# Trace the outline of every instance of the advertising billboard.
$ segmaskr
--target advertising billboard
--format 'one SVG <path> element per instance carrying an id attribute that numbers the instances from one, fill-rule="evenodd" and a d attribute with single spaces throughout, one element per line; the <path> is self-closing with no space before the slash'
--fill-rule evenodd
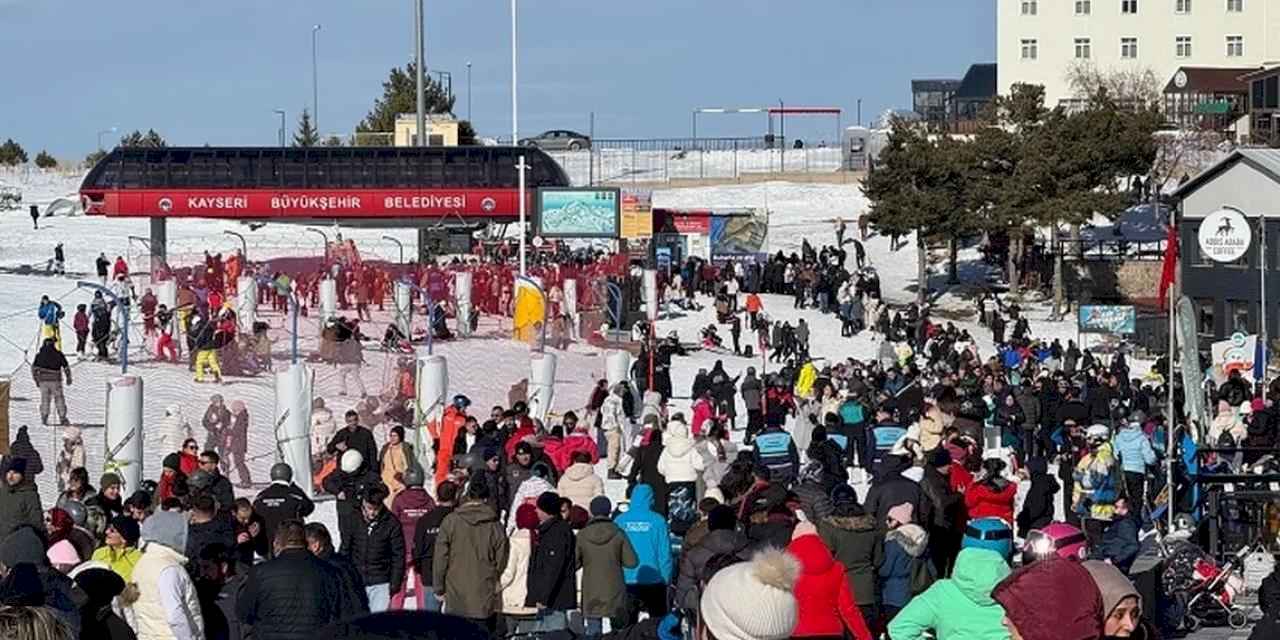
<path id="1" fill-rule="evenodd" d="M 757 256 L 765 252 L 768 233 L 768 217 L 767 213 L 752 209 L 744 215 L 721 216 L 712 214 L 710 232 L 711 251 L 713 258 L 720 258 Z"/>
<path id="2" fill-rule="evenodd" d="M 620 230 L 620 191 L 615 188 L 539 188 L 537 196 L 537 205 L 535 235 L 550 238 L 618 238 Z"/>
<path id="3" fill-rule="evenodd" d="M 653 234 L 653 221 L 651 192 L 645 191 L 641 192 L 624 191 L 621 196 L 621 214 L 620 235 L 622 239 L 630 240 L 650 238 Z"/>
<path id="4" fill-rule="evenodd" d="M 1136 330 L 1136 313 L 1134 306 L 1083 305 L 1078 308 L 1078 324 L 1080 333 L 1099 333 L 1117 335 L 1133 335 Z"/>

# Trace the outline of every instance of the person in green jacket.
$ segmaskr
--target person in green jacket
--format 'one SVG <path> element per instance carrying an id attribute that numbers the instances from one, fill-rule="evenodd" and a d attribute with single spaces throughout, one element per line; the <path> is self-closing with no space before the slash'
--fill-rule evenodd
<path id="1" fill-rule="evenodd" d="M 912 599 L 888 625 L 890 640 L 918 640 L 923 638 L 926 631 L 933 630 L 936 640 L 1008 640 L 1010 636 L 1003 623 L 1004 609 L 991 596 L 993 588 L 1010 573 L 1010 568 L 999 553 L 985 549 L 966 548 L 958 555 L 952 577 L 938 581 L 924 592 Z"/>

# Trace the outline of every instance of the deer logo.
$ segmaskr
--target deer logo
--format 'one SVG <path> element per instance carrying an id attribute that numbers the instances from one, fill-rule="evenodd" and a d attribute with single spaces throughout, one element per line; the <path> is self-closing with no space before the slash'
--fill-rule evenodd
<path id="1" fill-rule="evenodd" d="M 1233 233 L 1234 229 L 1229 218 L 1224 218 L 1221 222 L 1216 232 L 1216 236 L 1229 236 Z"/>

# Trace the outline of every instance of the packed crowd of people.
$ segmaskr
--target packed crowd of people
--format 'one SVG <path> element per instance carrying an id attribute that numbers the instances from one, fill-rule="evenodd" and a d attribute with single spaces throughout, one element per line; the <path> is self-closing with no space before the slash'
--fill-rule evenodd
<path id="1" fill-rule="evenodd" d="M 736 347 L 692 380 L 689 410 L 677 409 L 671 370 L 695 348 L 672 335 L 654 343 L 655 367 L 642 352 L 628 380 L 598 383 L 580 409 L 536 420 L 523 400 L 482 411 L 461 394 L 427 427 L 430 451 L 415 451 L 406 435 L 413 418 L 389 416 L 361 400 L 344 413 L 342 428 L 318 399 L 312 437 L 317 478 L 297 478 L 287 464 L 272 466 L 269 487 L 238 498 L 227 472 L 244 464 L 236 404 L 215 395 L 201 424 L 210 437 L 202 448 L 191 432 L 176 431 L 160 477 L 126 493 L 112 471 L 93 486 L 72 437 L 58 456 L 59 496 L 45 504 L 34 483 L 44 464 L 24 428 L 3 459 L 0 487 L 0 634 L 28 628 L 32 638 L 304 638 L 324 629 L 412 629 L 413 635 L 375 637 L 699 638 L 721 640 L 823 638 L 1078 640 L 1167 636 L 1157 612 L 1168 603 L 1145 601 L 1128 575 L 1139 552 L 1138 536 L 1159 491 L 1166 430 L 1185 423 L 1185 415 L 1165 416 L 1162 377 L 1133 378 L 1123 353 L 1107 358 L 1036 337 L 1022 310 L 993 298 L 997 311 L 979 313 L 996 349 L 984 349 L 968 331 L 932 320 L 927 308 L 887 306 L 859 243 L 840 231 L 836 245 L 716 269 L 692 261 L 668 280 L 667 300 L 695 306 L 700 295 L 717 303 L 717 322 L 753 331 L 747 345 L 775 354 L 766 373 Z M 791 294 L 793 306 L 837 315 L 850 335 L 871 331 L 881 345 L 874 358 L 843 358 L 810 343 L 803 320 L 794 326 L 773 320 L 760 293 Z M 1273 389 L 1260 396 L 1236 376 L 1211 393 L 1222 400 L 1212 437 L 1274 442 Z M 1014 544 L 1056 524 L 1075 528 L 1090 560 Z M 308 482 L 336 499 L 336 529 L 315 521 Z M 61 384 L 66 362 L 46 359 L 32 375 L 44 385 Z M 1280 607 L 1266 604 L 1255 634 L 1276 631 Z M 608 498 L 610 483 L 626 484 L 625 501 Z M 409 618 L 387 613 L 408 608 L 425 613 Z M 844 268 L 850 244 L 858 269 Z"/>

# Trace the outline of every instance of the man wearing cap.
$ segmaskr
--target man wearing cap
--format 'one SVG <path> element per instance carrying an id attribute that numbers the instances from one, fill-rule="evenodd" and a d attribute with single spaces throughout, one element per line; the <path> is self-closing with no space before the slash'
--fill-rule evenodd
<path id="1" fill-rule="evenodd" d="M 41 530 L 44 526 L 42 505 L 36 485 L 26 478 L 27 459 L 18 457 L 8 457 L 3 472 L 3 478 L 0 482 L 0 537 L 24 525 L 28 525 Z"/>

